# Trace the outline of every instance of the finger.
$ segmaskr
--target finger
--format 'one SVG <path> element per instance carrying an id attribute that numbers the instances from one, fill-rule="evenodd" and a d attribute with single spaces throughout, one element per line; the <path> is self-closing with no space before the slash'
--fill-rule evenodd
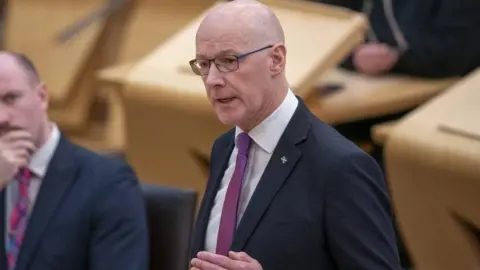
<path id="1" fill-rule="evenodd" d="M 206 261 L 219 266 L 229 269 L 233 269 L 235 266 L 235 261 L 225 256 L 209 252 L 199 252 L 197 255 L 198 258 L 204 261 Z"/>
<path id="2" fill-rule="evenodd" d="M 198 258 L 194 258 L 191 263 L 192 267 L 195 268 L 203 270 L 226 270 L 226 269 L 220 266 L 210 262 L 202 260 Z"/>
<path id="3" fill-rule="evenodd" d="M 25 149 L 15 149 L 17 150 L 12 150 L 9 157 L 8 158 L 15 166 L 22 167 L 27 167 L 30 161 L 31 157 L 30 153 Z"/>
<path id="4" fill-rule="evenodd" d="M 28 131 L 19 129 L 14 129 L 16 130 L 12 130 L 5 133 L 2 137 L 3 138 L 9 141 L 20 140 L 32 140 L 32 136 Z"/>
<path id="5" fill-rule="evenodd" d="M 35 150 L 36 148 L 33 142 L 32 141 L 24 140 L 19 140 L 11 143 L 10 147 L 13 149 L 26 149 L 31 155 Z"/>
<path id="6" fill-rule="evenodd" d="M 28 157 L 18 157 L 14 159 L 12 163 L 13 163 L 16 168 L 17 166 L 17 169 L 23 168 L 27 168 L 29 166 L 30 160 Z"/>
<path id="7" fill-rule="evenodd" d="M 236 252 L 230 251 L 229 253 L 229 257 L 234 260 L 242 261 L 247 262 L 253 262 L 256 261 L 247 254 L 248 253 L 242 252 Z"/>

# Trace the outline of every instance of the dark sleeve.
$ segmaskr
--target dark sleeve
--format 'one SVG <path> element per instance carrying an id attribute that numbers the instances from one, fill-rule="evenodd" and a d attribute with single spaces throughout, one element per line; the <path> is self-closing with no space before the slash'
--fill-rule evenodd
<path id="1" fill-rule="evenodd" d="M 343 7 L 348 8 L 352 10 L 358 11 L 362 11 L 363 5 L 363 0 L 309 0 L 313 2 L 329 4 Z"/>
<path id="2" fill-rule="evenodd" d="M 367 154 L 363 152 L 358 152 L 347 157 L 340 161 L 334 173 L 338 177 L 333 177 L 328 184 L 325 214 L 327 243 L 338 269 L 375 270 L 393 270 L 401 269 L 395 235 L 392 222 L 392 213 L 386 184 L 381 171 L 374 160 Z"/>
<path id="3" fill-rule="evenodd" d="M 113 178 L 107 180 L 108 184 L 98 189 L 93 201 L 92 228 L 92 238 L 90 242 L 90 270 L 147 270 L 149 257 L 147 224 L 145 207 L 141 190 L 136 177 L 132 169 L 126 165 L 121 165 L 123 166 L 110 175 L 104 176 Z"/>
<path id="4" fill-rule="evenodd" d="M 460 0 L 456 1 L 448 0 L 439 1 L 435 17 L 427 20 L 425 24 L 419 23 L 404 30 L 405 39 L 409 42 L 409 48 L 402 56 L 397 64 L 392 71 L 413 75 L 427 77 L 440 77 L 459 76 L 464 75 L 480 65 L 480 29 L 479 25 L 480 21 L 480 1 L 476 0 Z"/>

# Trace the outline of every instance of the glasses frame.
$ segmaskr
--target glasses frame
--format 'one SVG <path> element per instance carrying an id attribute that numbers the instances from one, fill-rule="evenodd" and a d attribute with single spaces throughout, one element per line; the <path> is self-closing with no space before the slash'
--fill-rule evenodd
<path id="1" fill-rule="evenodd" d="M 234 69 L 230 70 L 226 70 L 226 71 L 219 68 L 219 65 L 215 62 L 218 57 L 217 57 L 210 59 L 201 59 L 209 62 L 208 70 L 210 70 L 211 64 L 213 62 L 217 69 L 221 72 L 227 73 L 229 72 L 233 72 L 239 69 L 239 60 L 240 60 L 248 56 L 256 53 L 273 47 L 273 45 L 268 45 L 261 48 L 245 53 L 238 55 L 224 55 L 220 57 L 232 57 L 236 58 L 236 66 Z M 194 59 L 189 61 L 189 64 L 192 70 L 196 75 L 203 76 L 208 75 L 208 72 L 203 74 L 201 73 L 199 69 L 196 68 L 196 63 L 198 59 Z"/>

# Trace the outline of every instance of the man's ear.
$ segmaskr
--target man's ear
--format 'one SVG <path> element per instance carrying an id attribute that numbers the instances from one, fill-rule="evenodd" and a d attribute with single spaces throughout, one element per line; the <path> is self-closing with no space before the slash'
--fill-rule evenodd
<path id="1" fill-rule="evenodd" d="M 49 98 L 48 91 L 46 85 L 42 82 L 40 82 L 37 87 L 37 93 L 42 103 L 42 106 L 44 110 L 47 110 L 48 108 L 49 102 Z"/>
<path id="2" fill-rule="evenodd" d="M 285 68 L 286 60 L 286 48 L 284 44 L 278 44 L 273 46 L 271 52 L 271 56 L 272 60 L 270 69 L 272 77 L 273 76 L 275 76 L 283 72 Z"/>

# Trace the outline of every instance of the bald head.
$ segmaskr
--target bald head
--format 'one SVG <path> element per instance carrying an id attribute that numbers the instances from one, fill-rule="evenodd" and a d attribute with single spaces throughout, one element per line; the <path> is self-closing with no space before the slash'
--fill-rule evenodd
<path id="1" fill-rule="evenodd" d="M 251 44 L 254 46 L 261 46 L 268 44 L 284 43 L 285 39 L 283 30 L 277 17 L 269 7 L 257 1 L 251 0 L 238 0 L 225 3 L 219 5 L 209 12 L 201 23 L 197 32 L 197 40 L 203 36 L 211 34 L 222 30 L 230 32 L 233 35 L 237 36 L 246 44 Z"/>
<path id="2" fill-rule="evenodd" d="M 203 82 L 207 91 L 207 95 L 222 123 L 240 127 L 244 131 L 249 131 L 274 111 L 279 106 L 286 95 L 288 88 L 288 84 L 285 73 L 286 59 L 286 50 L 284 34 L 278 19 L 271 9 L 258 1 L 248 0 L 236 0 L 236 1 L 220 4 L 211 9 L 199 26 L 196 36 L 196 58 L 190 62 L 193 71 L 202 77 Z"/>
<path id="3" fill-rule="evenodd" d="M 5 69 L 9 69 L 9 70 L 14 72 L 20 70 L 23 72 L 32 83 L 39 83 L 39 76 L 38 72 L 33 63 L 28 57 L 23 54 L 10 51 L 0 51 L 0 71 Z"/>

